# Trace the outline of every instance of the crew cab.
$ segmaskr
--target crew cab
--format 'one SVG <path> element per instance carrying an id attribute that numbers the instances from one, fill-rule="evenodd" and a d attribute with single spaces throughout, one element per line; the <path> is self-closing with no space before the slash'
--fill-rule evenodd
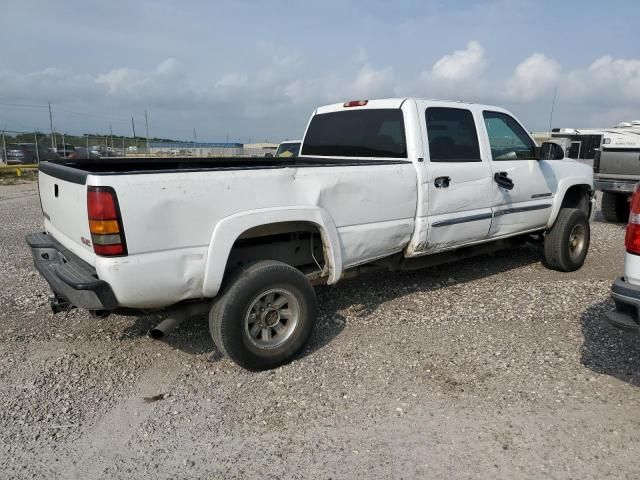
<path id="1" fill-rule="evenodd" d="M 289 361 L 307 342 L 315 322 L 316 299 L 312 284 L 336 284 L 341 278 L 377 268 L 396 269 L 419 268 L 505 247 L 529 238 L 543 240 L 545 265 L 562 272 L 580 269 L 588 252 L 590 233 L 589 220 L 593 203 L 593 172 L 588 166 L 564 158 L 562 147 L 550 142 L 539 148 L 520 122 L 508 111 L 498 107 L 446 101 L 397 98 L 353 101 L 320 107 L 310 116 L 298 158 L 167 158 L 78 160 L 40 163 L 39 187 L 45 231 L 27 236 L 37 268 L 53 289 L 52 307 L 57 312 L 77 305 L 101 317 L 111 313 L 165 312 L 167 317 L 155 330 L 159 335 L 196 313 L 209 312 L 210 333 L 221 352 L 245 368 L 268 369 Z"/>

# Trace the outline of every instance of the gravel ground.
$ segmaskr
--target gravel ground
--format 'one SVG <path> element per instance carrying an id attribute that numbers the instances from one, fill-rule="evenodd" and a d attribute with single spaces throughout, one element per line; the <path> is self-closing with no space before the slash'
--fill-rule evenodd
<path id="1" fill-rule="evenodd" d="M 35 273 L 23 236 L 40 228 L 41 216 L 35 183 L 0 187 L 0 478 L 417 478 L 639 478 L 640 396 L 640 339 L 616 331 L 604 323 L 603 313 L 612 306 L 608 293 L 612 279 L 622 272 L 624 227 L 603 222 L 598 212 L 592 226 L 592 245 L 585 268 L 571 274 L 548 271 L 540 263 L 540 248 L 529 247 L 418 272 L 363 276 L 332 287 L 319 288 L 320 320 L 309 348 L 295 362 L 270 372 L 250 373 L 221 358 L 209 337 L 205 319 L 193 319 L 161 342 L 145 336 L 157 319 L 114 317 L 96 321 L 80 310 L 54 316 L 49 311 L 47 285 Z"/>

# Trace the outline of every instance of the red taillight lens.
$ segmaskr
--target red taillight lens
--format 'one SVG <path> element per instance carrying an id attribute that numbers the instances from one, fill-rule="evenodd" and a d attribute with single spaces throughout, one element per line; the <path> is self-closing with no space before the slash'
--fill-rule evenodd
<path id="1" fill-rule="evenodd" d="M 352 101 L 344 102 L 343 107 L 347 108 L 348 107 L 354 107 L 363 106 L 367 105 L 368 101 L 369 100 L 356 100 Z"/>
<path id="2" fill-rule="evenodd" d="M 640 184 L 637 184 L 634 190 L 630 205 L 630 213 L 627 227 L 625 235 L 625 246 L 628 253 L 640 255 Z"/>
<path id="3" fill-rule="evenodd" d="M 89 224 L 94 252 L 99 255 L 108 256 L 126 255 L 127 253 L 123 227 L 115 191 L 109 187 L 89 187 L 87 195 L 87 204 Z"/>
<path id="4" fill-rule="evenodd" d="M 118 217 L 115 204 L 114 192 L 109 190 L 104 190 L 99 187 L 89 187 L 87 199 L 88 203 L 88 209 L 89 219 L 94 220 L 114 220 Z"/>

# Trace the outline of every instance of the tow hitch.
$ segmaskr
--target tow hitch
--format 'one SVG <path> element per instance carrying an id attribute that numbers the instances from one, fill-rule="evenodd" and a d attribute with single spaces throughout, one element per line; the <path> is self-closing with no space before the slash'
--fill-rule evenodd
<path id="1" fill-rule="evenodd" d="M 50 296 L 50 304 L 53 314 L 56 314 L 62 312 L 69 311 L 72 309 L 77 308 L 67 300 L 55 294 Z"/>

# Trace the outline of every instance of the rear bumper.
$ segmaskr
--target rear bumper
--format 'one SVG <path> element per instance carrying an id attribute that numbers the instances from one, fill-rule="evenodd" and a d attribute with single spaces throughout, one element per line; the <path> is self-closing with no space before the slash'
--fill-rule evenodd
<path id="1" fill-rule="evenodd" d="M 31 249 L 36 268 L 49 284 L 54 293 L 68 301 L 75 306 L 89 310 L 115 310 L 118 306 L 118 302 L 109 284 L 102 280 L 98 279 L 95 269 L 65 248 L 51 236 L 44 232 L 28 234 L 26 240 Z"/>
<path id="2" fill-rule="evenodd" d="M 633 180 L 618 180 L 596 179 L 595 182 L 595 189 L 605 192 L 619 193 L 632 194 L 637 181 Z"/>
<path id="3" fill-rule="evenodd" d="M 634 285 L 627 282 L 623 276 L 616 279 L 611 288 L 611 294 L 615 304 L 615 309 L 606 314 L 607 320 L 614 326 L 620 329 L 636 333 L 640 333 L 640 285 Z"/>

